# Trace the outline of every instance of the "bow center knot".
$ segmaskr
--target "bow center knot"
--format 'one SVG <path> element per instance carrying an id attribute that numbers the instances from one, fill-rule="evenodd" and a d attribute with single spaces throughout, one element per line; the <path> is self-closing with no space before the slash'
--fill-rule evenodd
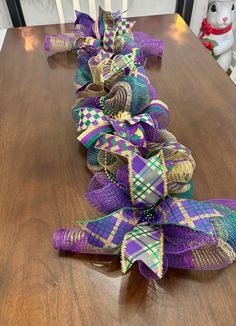
<path id="1" fill-rule="evenodd" d="M 120 113 L 119 111 L 115 117 L 115 120 L 120 121 L 129 121 L 131 118 L 132 117 L 130 113 L 126 111 L 120 111 Z"/>

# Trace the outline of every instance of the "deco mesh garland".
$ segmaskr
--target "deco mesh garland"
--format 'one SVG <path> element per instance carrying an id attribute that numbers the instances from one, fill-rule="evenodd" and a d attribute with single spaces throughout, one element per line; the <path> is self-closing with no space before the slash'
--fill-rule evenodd
<path id="1" fill-rule="evenodd" d="M 167 129 L 169 122 L 169 111 L 167 105 L 159 99 L 156 91 L 149 81 L 144 68 L 148 55 L 162 56 L 164 45 L 163 40 L 156 40 L 141 32 L 132 32 L 133 23 L 121 17 L 120 12 L 110 13 L 100 8 L 98 17 L 95 21 L 87 14 L 76 12 L 76 20 L 72 34 L 49 35 L 45 36 L 45 50 L 54 52 L 73 51 L 77 56 L 77 69 L 75 74 L 76 100 L 72 113 L 79 134 L 78 139 L 87 149 L 87 164 L 93 175 L 85 196 L 89 203 L 106 216 L 95 220 L 79 221 L 76 228 L 58 229 L 53 236 L 53 244 L 56 249 L 82 253 L 120 255 L 122 272 L 127 272 L 136 261 L 140 272 L 145 278 L 156 279 L 161 278 L 169 267 L 197 270 L 213 270 L 222 268 L 232 263 L 236 255 L 236 201 L 228 200 L 211 200 L 200 202 L 191 199 L 193 190 L 192 178 L 195 167 L 195 162 L 189 149 L 182 145 Z"/>

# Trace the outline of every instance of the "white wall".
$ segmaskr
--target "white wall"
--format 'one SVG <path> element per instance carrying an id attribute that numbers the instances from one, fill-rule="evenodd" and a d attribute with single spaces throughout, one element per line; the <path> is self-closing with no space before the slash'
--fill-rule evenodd
<path id="1" fill-rule="evenodd" d="M 77 8 L 84 12 L 90 13 L 89 4 L 95 4 L 96 8 L 96 12 L 97 14 L 99 5 L 105 8 L 105 5 L 111 3 L 112 10 L 123 9 L 123 6 L 126 2 L 128 7 L 127 15 L 130 17 L 148 15 L 153 15 L 171 13 L 175 12 L 176 0 L 58 0 L 62 3 L 63 14 L 65 22 L 70 22 L 74 21 L 74 9 L 73 4 L 77 4 Z M 56 0 L 21 0 L 21 3 L 27 25 L 34 25 L 51 24 L 60 23 L 56 4 Z M 195 34 L 198 33 L 202 18 L 204 17 L 208 0 L 195 0 L 192 18 L 191 27 Z M 12 27 L 12 25 L 8 10 L 4 0 L 0 0 L 0 28 Z"/>
<path id="2" fill-rule="evenodd" d="M 191 22 L 190 26 L 195 35 L 198 35 L 202 21 L 206 16 L 208 3 L 208 0 L 195 0 L 193 9 Z"/>
<path id="3" fill-rule="evenodd" d="M 232 70 L 235 66 L 236 68 L 236 26 L 234 26 L 234 49 L 233 53 L 232 64 L 231 68 Z M 235 20 L 236 22 L 236 18 L 235 16 Z M 235 77 L 236 79 L 236 74 Z"/>
<path id="4" fill-rule="evenodd" d="M 61 3 L 63 17 L 65 22 L 74 22 L 74 5 L 83 12 L 91 13 L 90 10 L 95 5 L 95 9 L 92 13 L 98 13 L 98 9 L 99 5 L 105 8 L 105 6 L 111 7 L 113 11 L 120 9 L 122 10 L 124 4 L 127 4 L 127 16 L 132 17 L 136 16 L 153 15 L 172 13 L 175 12 L 176 0 L 39 0 L 21 0 L 21 3 L 27 26 L 49 24 L 60 23 L 56 2 Z M 205 16 L 207 8 L 208 0 L 195 0 L 192 16 L 191 28 L 196 35 L 198 34 L 202 20 Z M 0 0 L 0 28 L 12 27 L 11 21 L 5 1 L 6 0 Z"/>
<path id="5" fill-rule="evenodd" d="M 132 17 L 136 16 L 153 15 L 169 13 L 175 12 L 176 0 L 125 0 L 127 1 L 119 0 L 111 0 L 111 6 L 113 11 L 120 9 L 123 10 L 123 4 L 127 2 L 127 16 Z M 30 26 L 33 25 L 52 24 L 59 23 L 58 10 L 57 12 L 56 0 L 21 0 L 21 3 L 26 22 L 26 24 Z M 84 12 L 90 13 L 90 5 L 92 8 L 94 3 L 96 7 L 96 14 L 98 14 L 99 5 L 105 8 L 105 4 L 109 3 L 109 0 L 75 0 L 77 1 L 69 0 L 60 0 L 62 6 L 63 12 L 65 22 L 70 22 L 74 21 L 74 14 L 73 3 L 78 3 L 81 11 Z"/>
<path id="6" fill-rule="evenodd" d="M 47 24 L 54 24 L 58 23 L 59 20 L 55 1 L 53 0 L 43 0 L 39 1 L 35 0 L 21 0 L 21 5 L 25 20 L 27 26 L 28 25 L 29 26 Z"/>
<path id="7" fill-rule="evenodd" d="M 128 15 L 129 17 L 140 16 L 151 15 L 164 14 L 173 13 L 175 12 L 176 2 L 175 0 L 129 0 L 128 3 Z"/>
<path id="8" fill-rule="evenodd" d="M 11 20 L 7 6 L 4 0 L 0 0 L 0 29 L 3 28 L 1 29 L 12 27 L 12 23 Z"/>

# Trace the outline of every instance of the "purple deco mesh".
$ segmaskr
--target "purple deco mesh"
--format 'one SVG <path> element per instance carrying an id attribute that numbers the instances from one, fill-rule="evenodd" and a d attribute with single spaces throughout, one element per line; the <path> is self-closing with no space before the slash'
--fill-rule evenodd
<path id="1" fill-rule="evenodd" d="M 60 229 L 53 233 L 53 244 L 54 248 L 58 250 L 62 250 L 74 252 L 84 252 L 85 249 L 87 245 L 87 236 L 86 234 L 81 228 L 77 227 L 78 228 L 64 229 Z"/>
<path id="2" fill-rule="evenodd" d="M 103 172 L 99 172 L 94 175 L 89 184 L 89 190 L 85 196 L 86 199 L 90 204 L 92 206 L 102 213 L 107 214 L 111 213 L 121 208 L 126 207 L 131 207 L 131 202 L 129 196 L 117 186 L 109 181 L 109 179 L 105 176 Z M 120 174 L 123 172 L 117 172 Z M 127 179 L 127 173 L 126 175 L 126 181 Z"/>

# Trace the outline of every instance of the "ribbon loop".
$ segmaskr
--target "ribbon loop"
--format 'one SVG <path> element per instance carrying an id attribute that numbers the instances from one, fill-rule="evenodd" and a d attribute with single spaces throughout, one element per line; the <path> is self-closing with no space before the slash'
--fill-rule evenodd
<path id="1" fill-rule="evenodd" d="M 167 185 L 165 176 L 166 170 L 162 152 L 154 156 L 147 160 L 138 155 L 134 153 L 129 160 L 129 170 L 130 190 L 132 201 L 135 207 L 141 208 L 145 208 L 150 207 L 156 204 L 160 199 L 164 198 L 167 194 Z"/>

